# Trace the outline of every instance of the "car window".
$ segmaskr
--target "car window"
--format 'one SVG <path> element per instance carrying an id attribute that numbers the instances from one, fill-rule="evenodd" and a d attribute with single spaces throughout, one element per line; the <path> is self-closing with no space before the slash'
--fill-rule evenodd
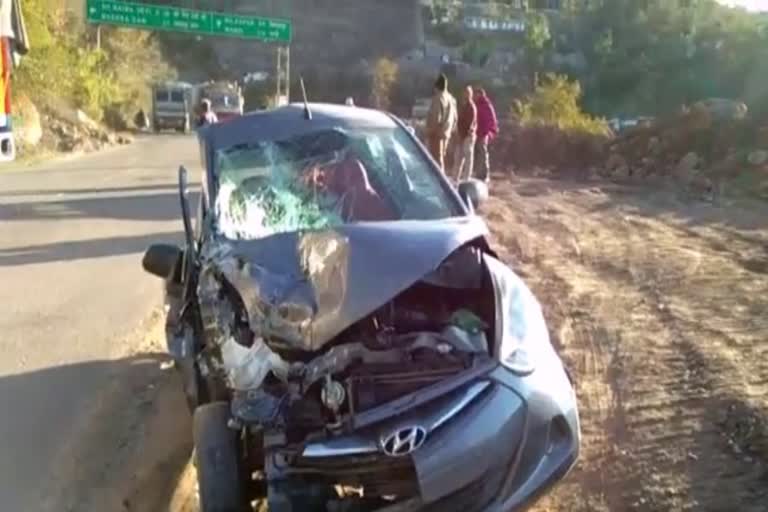
<path id="1" fill-rule="evenodd" d="M 168 100 L 168 91 L 166 90 L 158 90 L 156 91 L 155 92 L 155 97 L 156 101 L 161 102 L 169 101 Z"/>
<path id="2" fill-rule="evenodd" d="M 347 223 L 404 220 L 428 220 L 452 217 L 462 213 L 455 200 L 438 177 L 423 153 L 402 128 L 394 127 L 349 131 L 329 129 L 299 135 L 282 140 L 256 142 L 219 151 L 216 156 L 215 169 L 218 185 L 215 209 L 217 229 L 230 238 L 257 238 L 278 232 L 325 228 Z"/>
<path id="3" fill-rule="evenodd" d="M 176 103 L 180 103 L 184 101 L 184 96 L 183 92 L 179 91 L 174 91 L 170 93 L 171 99 L 171 101 Z"/>
<path id="4" fill-rule="evenodd" d="M 228 95 L 215 95 L 212 100 L 212 106 L 215 108 L 227 108 L 236 105 L 236 99 Z"/>

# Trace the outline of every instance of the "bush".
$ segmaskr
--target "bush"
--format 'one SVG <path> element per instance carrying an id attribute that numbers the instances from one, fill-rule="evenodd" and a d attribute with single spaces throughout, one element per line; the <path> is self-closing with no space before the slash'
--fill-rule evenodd
<path id="1" fill-rule="evenodd" d="M 595 118 L 583 112 L 580 107 L 579 102 L 582 93 L 580 84 L 576 81 L 570 81 L 566 76 L 551 74 L 547 74 L 532 94 L 523 99 L 514 102 L 512 112 L 513 119 L 517 120 L 522 126 L 539 125 L 554 127 L 567 132 L 578 132 L 597 135 L 606 135 L 610 132 L 607 123 L 602 119 Z"/>
<path id="2" fill-rule="evenodd" d="M 110 120 L 134 113 L 141 107 L 147 108 L 150 101 L 150 83 L 156 80 L 174 77 L 174 73 L 165 63 L 157 43 L 151 33 L 130 29 L 102 27 L 102 49 L 95 48 L 91 37 L 94 29 L 66 16 L 58 1 L 51 0 L 25 0 L 22 5 L 32 48 L 15 72 L 15 88 L 21 95 L 25 94 L 36 104 L 64 103 L 83 110 L 94 120 L 103 120 L 105 109 L 110 111 Z M 123 115 L 115 116 L 116 111 L 121 111 Z"/>
<path id="3" fill-rule="evenodd" d="M 565 131 L 551 125 L 536 124 L 526 125 L 513 124 L 502 128 L 502 136 L 492 147 L 494 154 L 494 160 L 505 165 L 510 169 L 521 170 L 528 170 L 536 168 L 543 168 L 560 171 L 585 173 L 591 167 L 601 165 L 605 160 L 606 142 L 610 139 L 606 136 L 580 131 Z"/>
<path id="4" fill-rule="evenodd" d="M 372 96 L 374 106 L 379 109 L 388 110 L 391 104 L 393 90 L 398 78 L 398 67 L 397 63 L 387 58 L 380 58 L 375 64 L 373 73 Z"/>

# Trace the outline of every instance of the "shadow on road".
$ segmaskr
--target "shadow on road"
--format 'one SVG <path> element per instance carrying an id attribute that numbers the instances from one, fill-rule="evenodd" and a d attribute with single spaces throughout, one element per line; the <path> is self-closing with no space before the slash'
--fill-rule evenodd
<path id="1" fill-rule="evenodd" d="M 180 219 L 179 195 L 175 192 L 155 194 L 140 194 L 128 196 L 104 196 L 88 198 L 65 199 L 56 201 L 30 202 L 0 205 L 0 218 L 5 222 L 11 221 L 62 220 L 92 219 L 99 218 L 107 219 L 163 221 L 167 220 Z M 190 203 L 196 205 L 199 198 L 199 192 L 190 192 Z"/>
<path id="2" fill-rule="evenodd" d="M 173 192 L 177 191 L 177 183 L 169 183 L 167 184 L 145 185 L 122 187 L 98 188 L 80 188 L 40 189 L 23 189 L 0 192 L 0 197 L 29 196 L 60 195 L 102 194 L 136 192 L 149 192 L 154 191 Z"/>
<path id="3" fill-rule="evenodd" d="M 3 498 L 3 510 L 36 510 L 45 511 L 77 510 L 83 512 L 108 510 L 157 511 L 171 499 L 177 481 L 186 467 L 191 451 L 191 420 L 175 370 L 162 370 L 160 364 L 168 358 L 161 354 L 147 354 L 111 361 L 95 361 L 56 367 L 0 378 L 0 437 L 3 441 L 3 456 L 0 460 L 0 494 Z"/>
<path id="4" fill-rule="evenodd" d="M 180 231 L 123 237 L 114 237 L 88 240 L 63 242 L 5 249 L 0 249 L 0 267 L 26 265 L 52 262 L 99 258 L 143 253 L 151 243 L 181 243 L 183 239 Z"/>

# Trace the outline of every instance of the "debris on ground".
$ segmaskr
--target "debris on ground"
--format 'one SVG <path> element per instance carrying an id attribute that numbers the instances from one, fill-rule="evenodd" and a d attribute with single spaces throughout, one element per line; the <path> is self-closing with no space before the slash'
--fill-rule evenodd
<path id="1" fill-rule="evenodd" d="M 668 177 L 694 192 L 705 191 L 717 193 L 725 183 L 751 176 L 757 183 L 758 188 L 768 184 L 768 118 L 751 117 L 745 104 L 725 99 L 712 99 L 696 103 L 676 113 L 626 130 L 606 145 L 606 159 L 600 173 L 606 177 L 631 178 Z"/>
<path id="2" fill-rule="evenodd" d="M 27 101 L 21 122 L 20 135 L 17 139 L 20 157 L 54 153 L 94 152 L 110 146 L 132 144 L 133 136 L 128 133 L 118 133 L 95 121 L 81 110 L 58 106 L 47 106 L 38 107 Z"/>

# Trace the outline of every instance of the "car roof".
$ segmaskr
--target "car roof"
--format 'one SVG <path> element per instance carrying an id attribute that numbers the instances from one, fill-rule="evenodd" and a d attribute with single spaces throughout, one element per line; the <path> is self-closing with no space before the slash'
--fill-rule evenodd
<path id="1" fill-rule="evenodd" d="M 310 103 L 311 119 L 306 119 L 304 113 L 304 105 L 300 103 L 293 103 L 274 109 L 247 113 L 224 122 L 204 126 L 198 132 L 199 139 L 214 151 L 228 148 L 236 145 L 263 140 L 277 140 L 320 130 L 335 128 L 349 130 L 372 128 L 393 128 L 398 125 L 390 115 L 380 111 L 353 106 L 322 103 Z"/>

